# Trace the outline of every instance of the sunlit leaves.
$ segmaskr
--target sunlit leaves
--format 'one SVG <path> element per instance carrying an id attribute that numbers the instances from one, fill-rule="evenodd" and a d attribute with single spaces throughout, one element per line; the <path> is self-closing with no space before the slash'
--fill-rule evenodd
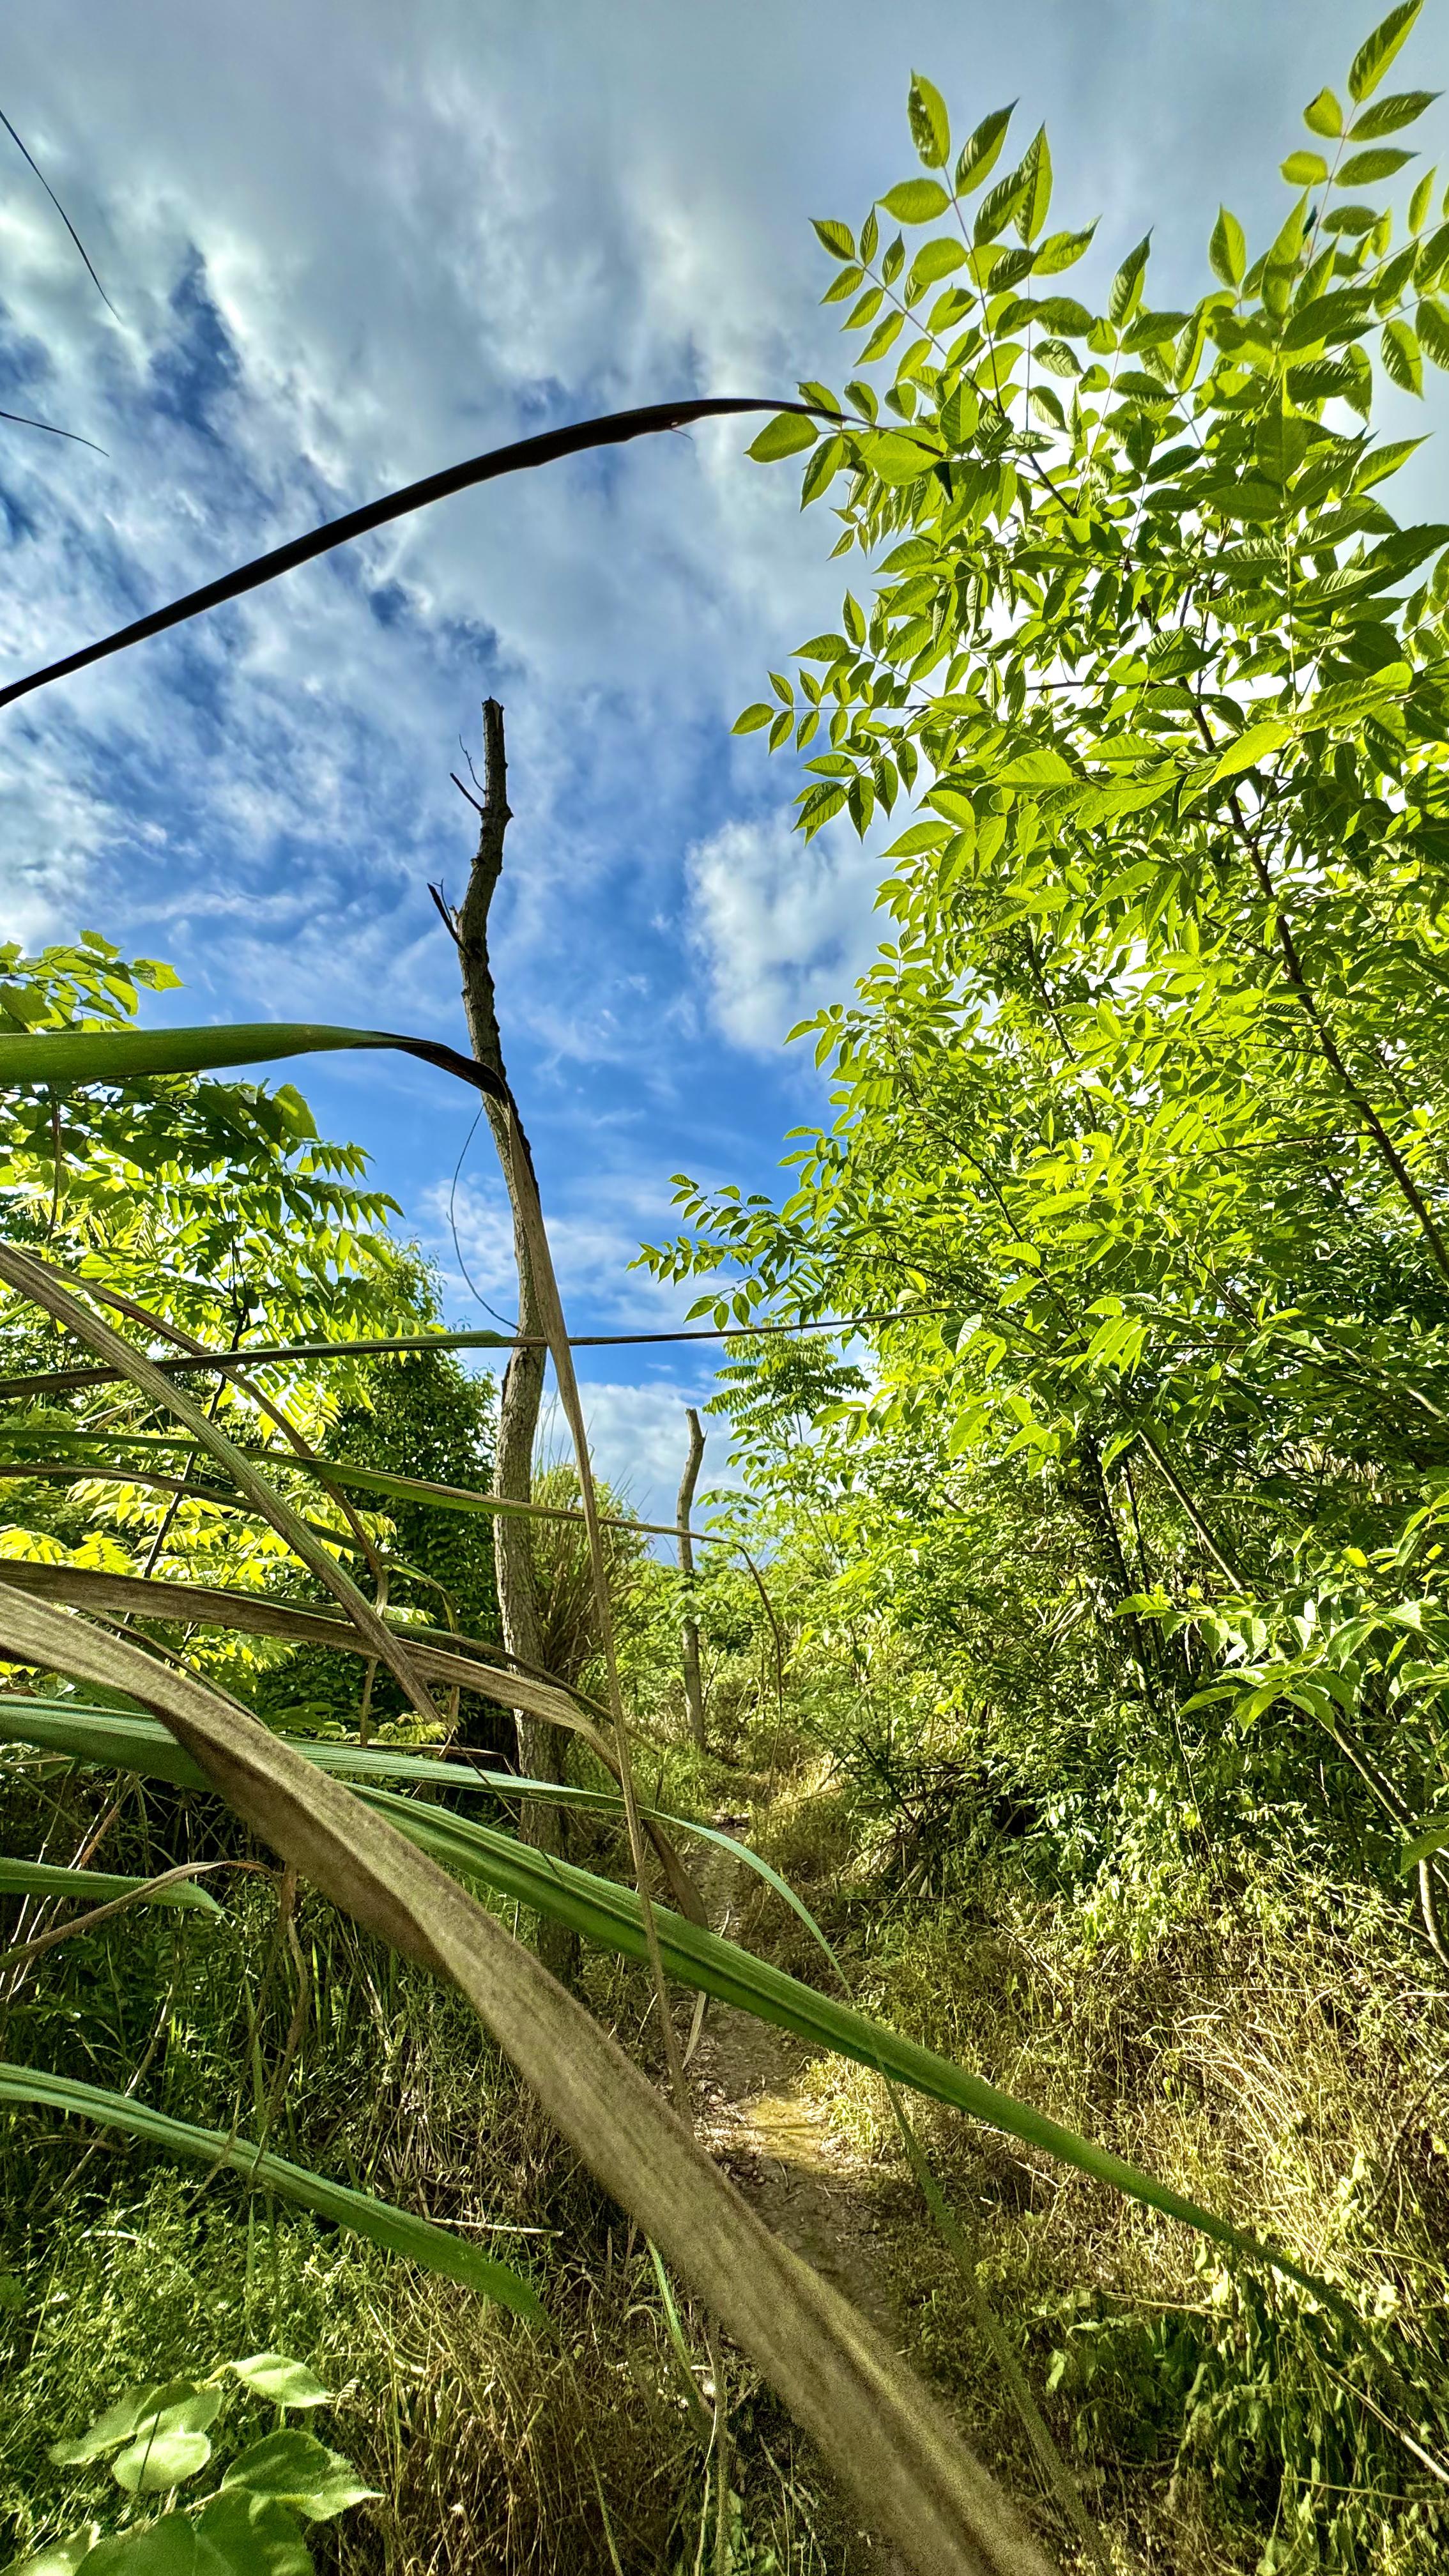
<path id="1" fill-rule="evenodd" d="M 1328 139 L 1336 139 L 1342 135 L 1344 128 L 1343 110 L 1333 92 L 1325 87 L 1319 91 L 1304 111 L 1304 121 L 1313 132 Z"/>
<path id="2" fill-rule="evenodd" d="M 1398 94 L 1380 100 L 1355 119 L 1350 131 L 1350 140 L 1360 142 L 1376 139 L 1399 130 L 1418 119 L 1435 101 L 1439 93 L 1417 91 Z"/>
<path id="3" fill-rule="evenodd" d="M 1241 285 L 1246 269 L 1246 245 L 1242 227 L 1235 216 L 1225 207 L 1221 207 L 1209 247 L 1210 263 L 1214 272 L 1227 287 L 1236 288 Z"/>
<path id="4" fill-rule="evenodd" d="M 1150 233 L 1127 256 L 1113 277 L 1108 300 L 1108 319 L 1118 328 L 1129 322 L 1141 298 L 1150 248 Z"/>
<path id="5" fill-rule="evenodd" d="M 945 212 L 950 201 L 945 188 L 937 181 L 921 178 L 904 181 L 891 189 L 878 201 L 896 222 L 917 225 L 930 221 Z"/>
<path id="6" fill-rule="evenodd" d="M 854 261 L 857 255 L 854 239 L 848 227 L 836 220 L 811 218 L 813 229 L 825 249 L 834 257 L 843 261 Z"/>
<path id="7" fill-rule="evenodd" d="M 932 83 L 921 74 L 913 72 L 908 99 L 908 119 L 913 140 L 923 162 L 930 168 L 940 167 L 948 161 L 951 142 L 949 120 L 943 99 Z"/>
<path id="8" fill-rule="evenodd" d="M 1327 179 L 1328 165 L 1321 155 L 1300 149 L 1288 156 L 1281 165 L 1282 177 L 1291 184 L 1299 188 L 1316 185 Z"/>
<path id="9" fill-rule="evenodd" d="M 1422 365 L 1418 340 L 1411 326 L 1401 318 L 1385 324 L 1380 344 L 1385 374 L 1402 389 L 1417 395 L 1423 394 Z"/>
<path id="10" fill-rule="evenodd" d="M 1369 97 L 1400 50 L 1420 14 L 1422 0 L 1401 0 L 1401 4 L 1390 11 L 1356 54 L 1349 73 L 1348 84 L 1350 95 L 1356 103 Z"/>
<path id="11" fill-rule="evenodd" d="M 1343 187 L 1371 185 L 1394 175 L 1413 158 L 1412 154 L 1393 148 L 1380 148 L 1354 153 L 1342 164 L 1336 175 L 1336 184 Z"/>
<path id="12" fill-rule="evenodd" d="M 747 453 L 758 462 L 771 462 L 793 455 L 814 444 L 819 433 L 814 423 L 799 413 L 782 412 L 771 419 L 751 443 Z"/>
<path id="13" fill-rule="evenodd" d="M 958 159 L 955 175 L 955 188 L 958 196 L 968 195 L 984 183 L 998 159 L 1014 109 L 1014 104 L 995 111 L 984 118 L 968 139 Z"/>

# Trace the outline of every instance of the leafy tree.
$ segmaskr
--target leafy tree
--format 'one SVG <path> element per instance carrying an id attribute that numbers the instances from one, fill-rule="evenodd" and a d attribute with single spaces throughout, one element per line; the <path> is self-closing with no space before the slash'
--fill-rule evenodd
<path id="1" fill-rule="evenodd" d="M 1305 111 L 1312 143 L 1284 159 L 1288 211 L 1260 251 L 1226 208 L 1212 227 L 1205 289 L 1183 310 L 1149 302 L 1150 237 L 1129 250 L 1092 304 L 1056 282 L 1094 250 L 1094 225 L 1048 228 L 1054 175 L 1044 129 L 1003 174 L 1009 110 L 986 116 L 956 155 L 940 94 L 918 75 L 909 108 L 923 173 L 888 190 L 860 227 L 817 222 L 864 371 L 838 396 L 810 385 L 830 430 L 782 414 L 754 443 L 761 459 L 806 449 L 803 501 L 835 493 L 840 552 L 866 557 L 866 605 L 847 590 L 838 631 L 812 638 L 738 725 L 807 754 L 798 818 L 806 839 L 843 812 L 861 834 L 911 794 L 917 815 L 886 851 L 891 938 L 856 996 L 809 1023 L 837 1115 L 796 1142 L 796 1187 L 780 1206 L 680 1184 L 687 1234 L 650 1256 L 661 1272 L 739 1274 L 717 1320 L 897 1309 L 903 1318 L 874 1333 L 872 1385 L 832 1419 L 841 1452 L 919 1447 L 954 1512 L 984 1461 L 1029 1461 L 1091 1531 L 1102 1606 L 1132 1650 L 1141 1693 L 1167 1717 L 1204 1679 L 1202 1647 L 1254 1661 L 1248 1718 L 1286 1700 L 1333 1730 L 1398 1822 L 1443 1767 L 1436 1676 L 1403 1743 L 1398 1669 L 1357 1629 L 1357 1659 L 1305 1661 L 1295 1624 L 1402 1532 L 1449 1470 L 1449 1263 L 1443 1031 L 1449 852 L 1449 526 L 1399 524 L 1384 493 L 1420 441 L 1373 433 L 1382 392 L 1418 394 L 1424 365 L 1449 366 L 1449 209 L 1426 174 L 1397 218 L 1382 191 L 1414 157 L 1394 141 L 1431 102 L 1381 85 L 1419 12 L 1408 0 Z"/>

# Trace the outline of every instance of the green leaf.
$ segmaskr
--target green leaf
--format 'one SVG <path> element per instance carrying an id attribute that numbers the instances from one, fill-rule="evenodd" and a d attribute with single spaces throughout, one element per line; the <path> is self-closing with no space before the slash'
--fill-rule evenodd
<path id="1" fill-rule="evenodd" d="M 1406 1871 L 1449 1845 L 1449 1818 L 1440 1816 L 1422 1820 L 1413 1838 L 1402 1848 L 1398 1864 L 1401 1870 Z"/>
<path id="2" fill-rule="evenodd" d="M 1385 372 L 1400 389 L 1422 395 L 1422 363 L 1417 337 L 1409 324 L 1400 318 L 1386 324 L 1381 335 L 1380 348 Z"/>
<path id="3" fill-rule="evenodd" d="M 1015 102 L 987 115 L 970 136 L 958 159 L 955 176 L 955 188 L 958 196 L 969 194 L 983 183 L 998 159 L 1014 109 Z"/>
<path id="4" fill-rule="evenodd" d="M 1441 369 L 1449 369 L 1449 310 L 1438 298 L 1426 297 L 1418 305 L 1415 325 L 1419 344 L 1434 364 Z"/>
<path id="5" fill-rule="evenodd" d="M 1024 183 L 1021 172 L 1017 170 L 1005 175 L 983 198 L 973 221 L 973 243 L 978 249 L 994 240 L 1012 219 L 1023 191 Z M 1014 255 L 1025 260 L 1026 252 Z"/>
<path id="6" fill-rule="evenodd" d="M 1304 121 L 1314 133 L 1329 139 L 1337 139 L 1343 134 L 1343 109 L 1332 91 L 1324 87 L 1304 110 Z"/>
<path id="7" fill-rule="evenodd" d="M 1328 165 L 1321 155 L 1303 150 L 1298 150 L 1288 156 L 1280 166 L 1283 178 L 1297 188 L 1316 185 L 1326 180 L 1328 175 Z"/>
<path id="8" fill-rule="evenodd" d="M 1361 47 L 1351 66 L 1348 83 L 1350 95 L 1357 104 L 1370 95 L 1398 53 L 1420 14 L 1422 0 L 1401 0 L 1401 4 L 1392 9 Z"/>
<path id="9" fill-rule="evenodd" d="M 149 2524 L 125 2530 L 101 2541 L 81 2565 L 89 2576 L 232 2576 L 231 2568 L 198 2539 L 196 2528 L 189 2516 L 174 2511 Z"/>
<path id="10" fill-rule="evenodd" d="M 1356 153 L 1343 163 L 1336 175 L 1335 186 L 1346 187 L 1369 185 L 1395 175 L 1416 155 L 1390 147 Z"/>
<path id="11" fill-rule="evenodd" d="M 838 260 L 850 262 L 856 259 L 856 246 L 849 228 L 834 219 L 812 219 L 812 225 L 824 248 Z"/>
<path id="12" fill-rule="evenodd" d="M 127 2493 L 162 2493 L 179 2486 L 205 2466 L 211 2455 L 211 2444 L 207 2434 L 164 2422 L 119 2453 L 111 2462 L 112 2475 Z"/>
<path id="13" fill-rule="evenodd" d="M 291 2507 L 311 2520 L 331 2520 L 350 2506 L 377 2494 L 360 2481 L 350 2463 L 309 2434 L 288 2426 L 246 2449 L 230 2466 L 223 2481 L 224 2489 L 239 2487 Z"/>
<path id="14" fill-rule="evenodd" d="M 964 243 L 947 236 L 941 236 L 923 245 L 913 259 L 910 274 L 912 286 L 915 291 L 950 273 L 963 264 L 968 255 Z"/>
<path id="15" fill-rule="evenodd" d="M 48 2446 L 47 2457 L 59 2467 L 87 2465 L 130 2442 L 144 2424 L 154 2423 L 165 2408 L 195 2394 L 196 2383 L 185 2378 L 165 2383 L 145 2384 L 128 2391 L 95 2419 L 84 2435 L 58 2441 Z"/>
<path id="16" fill-rule="evenodd" d="M 150 1887 L 146 1879 L 97 1871 L 11 1859 L 0 1854 L 0 1894 L 82 1899 L 97 1907 L 119 1897 L 133 1895 Z M 144 1902 L 202 1912 L 220 1918 L 224 1910 L 209 1893 L 191 1883 L 180 1881 L 144 1896 Z"/>
<path id="17" fill-rule="evenodd" d="M 903 326 L 904 317 L 898 310 L 889 314 L 879 323 L 860 353 L 861 363 L 868 364 L 885 354 L 894 343 Z"/>
<path id="18" fill-rule="evenodd" d="M 1355 120 L 1348 138 L 1355 141 L 1375 139 L 1399 130 L 1414 121 L 1432 105 L 1440 93 L 1413 92 L 1393 95 L 1380 101 Z"/>
<path id="19" fill-rule="evenodd" d="M 950 156 L 950 131 L 948 114 L 941 95 L 926 77 L 913 71 L 908 97 L 908 116 L 912 137 L 922 161 L 930 168 L 942 167 Z"/>
<path id="20" fill-rule="evenodd" d="M 776 711 L 769 703 L 755 702 L 743 711 L 732 728 L 733 734 L 742 735 L 756 731 L 772 722 Z"/>
<path id="21" fill-rule="evenodd" d="M 196 2517 L 195 2528 L 202 2543 L 214 2552 L 229 2576 L 313 2576 L 314 2563 L 298 2523 L 286 2505 L 238 2486 L 224 2487 L 208 2501 Z"/>
<path id="22" fill-rule="evenodd" d="M 1015 211 L 1016 227 L 1024 243 L 1030 245 L 1041 230 L 1050 202 L 1053 175 L 1045 125 L 1041 125 L 1029 146 L 1020 166 L 1024 184 L 1022 194 Z"/>
<path id="23" fill-rule="evenodd" d="M 1097 227 L 1095 223 L 1079 231 L 1062 231 L 1048 237 L 1037 249 L 1033 265 L 1033 274 L 1040 276 L 1061 272 L 1075 264 L 1091 245 Z"/>
<path id="24" fill-rule="evenodd" d="M 1397 472 L 1423 441 L 1422 436 L 1389 442 L 1369 452 L 1354 470 L 1353 487 L 1355 492 L 1366 491 Z"/>
<path id="25" fill-rule="evenodd" d="M 1130 320 L 1140 300 L 1150 249 L 1151 239 L 1150 232 L 1128 255 L 1114 277 L 1108 299 L 1108 320 L 1119 329 Z"/>
<path id="26" fill-rule="evenodd" d="M 274 2404 L 286 2407 L 311 2408 L 330 2402 L 330 2393 L 313 2372 L 304 2365 L 279 2353 L 266 2351 L 233 2361 L 228 2366 L 242 2383 Z"/>
<path id="27" fill-rule="evenodd" d="M 26 2066 L 0 2064 L 0 2104 L 38 2106 L 128 2132 L 175 2154 L 229 2167 L 243 2175 L 251 2187 L 291 2199 L 374 2243 L 494 2299 L 533 2322 L 544 2315 L 532 2287 L 509 2267 L 483 2254 L 465 2240 L 389 2204 L 290 2163 L 231 2133 L 206 2129 L 174 2119 L 124 2095 Z"/>
<path id="28" fill-rule="evenodd" d="M 396 1049 L 457 1072 L 478 1086 L 478 1069 L 451 1049 L 395 1033 L 281 1022 L 197 1028 L 70 1029 L 19 1034 L 0 1033 L 0 1084 L 128 1083 L 145 1078 L 275 1061 L 292 1055 L 344 1050 Z"/>
<path id="29" fill-rule="evenodd" d="M 770 419 L 745 451 L 756 461 L 767 462 L 779 460 L 800 452 L 815 443 L 819 433 L 814 423 L 799 413 L 783 412 Z"/>
<path id="30" fill-rule="evenodd" d="M 1246 728 L 1222 753 L 1212 772 L 1208 784 L 1214 784 L 1237 775 L 1269 757 L 1291 739 L 1293 729 L 1287 722 L 1270 720 Z"/>
<path id="31" fill-rule="evenodd" d="M 802 478 L 801 508 L 806 507 L 827 489 L 847 459 L 846 439 L 840 434 L 833 434 L 818 445 L 810 457 Z M 737 723 L 735 731 L 748 729 Z"/>
<path id="32" fill-rule="evenodd" d="M 1222 205 L 1209 245 L 1210 264 L 1214 272 L 1226 286 L 1236 288 L 1241 285 L 1246 265 L 1246 248 L 1243 230 L 1238 220 L 1226 207 Z"/>
<path id="33" fill-rule="evenodd" d="M 938 181 L 918 178 L 900 183 L 877 201 L 897 222 L 914 225 L 933 220 L 945 212 L 950 202 L 947 192 Z"/>

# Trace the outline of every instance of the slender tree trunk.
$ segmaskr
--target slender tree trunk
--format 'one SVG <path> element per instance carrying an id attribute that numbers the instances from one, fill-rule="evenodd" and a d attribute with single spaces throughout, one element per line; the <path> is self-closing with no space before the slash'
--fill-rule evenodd
<path id="1" fill-rule="evenodd" d="M 692 1407 L 686 1408 L 691 1441 L 677 1500 L 679 1567 L 687 1585 L 693 1586 L 694 1562 L 689 1526 L 705 1441 L 697 1410 Z M 693 1741 L 702 1752 L 706 1749 L 705 1720 L 700 1664 L 700 1645 L 698 1625 L 691 1613 L 685 1616 L 682 1631 L 683 1680 L 686 1710 Z"/>
<path id="2" fill-rule="evenodd" d="M 488 944 L 489 911 L 502 868 L 505 833 L 509 822 L 503 708 L 492 698 L 484 703 L 484 790 L 478 843 L 465 896 L 455 922 L 464 1005 L 474 1057 L 506 1081 Z M 547 1358 L 541 1342 L 514 1351 L 508 1362 L 500 1399 L 494 1486 L 500 1497 L 530 1501 L 534 1450 Z M 524 1517 L 498 1513 L 494 1520 L 494 1560 L 503 1644 L 520 1661 L 541 1668 L 543 1651 L 528 1525 Z M 541 1335 L 543 1327 L 533 1268 L 514 1185 L 506 1113 L 490 1097 L 484 1102 L 512 1207 L 520 1334 Z M 527 1712 L 515 1711 L 520 1769 L 525 1776 L 561 1781 L 566 1777 L 566 1739 L 561 1730 Z M 521 1836 L 535 1847 L 558 1855 L 564 1848 L 563 1811 L 540 1801 L 522 1806 Z M 539 1929 L 540 1953 L 556 1975 L 573 1976 L 577 1961 L 577 1940 L 566 1928 L 544 1920 Z"/>

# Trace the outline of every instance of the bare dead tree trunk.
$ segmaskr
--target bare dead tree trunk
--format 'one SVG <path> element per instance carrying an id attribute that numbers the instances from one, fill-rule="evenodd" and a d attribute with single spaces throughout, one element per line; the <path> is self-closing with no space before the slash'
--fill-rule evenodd
<path id="1" fill-rule="evenodd" d="M 693 1586 L 694 1562 L 689 1526 L 705 1441 L 697 1410 L 692 1407 L 686 1408 L 691 1441 L 677 1500 L 678 1546 L 680 1570 L 687 1584 Z M 701 1678 L 699 1628 L 692 1615 L 686 1615 L 682 1630 L 683 1679 L 686 1710 L 693 1741 L 702 1752 L 706 1748 L 705 1719 Z"/>
<path id="2" fill-rule="evenodd" d="M 484 703 L 484 788 L 478 844 L 466 893 L 453 925 L 459 953 L 464 1007 L 475 1059 L 507 1081 L 488 949 L 488 917 L 503 863 L 504 840 L 509 819 L 503 708 L 491 698 Z M 541 1342 L 514 1350 L 506 1370 L 500 1399 L 494 1490 L 509 1500 L 530 1501 L 535 1441 L 547 1358 Z M 494 1560 L 503 1642 L 509 1653 L 537 1669 L 544 1658 L 527 1520 L 500 1513 L 494 1517 Z M 506 1112 L 489 1096 L 484 1103 L 510 1198 L 518 1290 L 519 1333 L 540 1336 L 544 1328 L 530 1252 L 514 1187 Z M 560 1729 L 526 1712 L 515 1711 L 519 1763 L 524 1776 L 561 1781 L 566 1777 L 566 1740 Z M 564 1843 L 562 1810 L 540 1801 L 523 1805 L 520 1833 L 535 1847 L 558 1855 Z M 546 1919 L 539 1926 L 540 1953 L 556 1975 L 573 1976 L 577 1961 L 577 1937 Z"/>

